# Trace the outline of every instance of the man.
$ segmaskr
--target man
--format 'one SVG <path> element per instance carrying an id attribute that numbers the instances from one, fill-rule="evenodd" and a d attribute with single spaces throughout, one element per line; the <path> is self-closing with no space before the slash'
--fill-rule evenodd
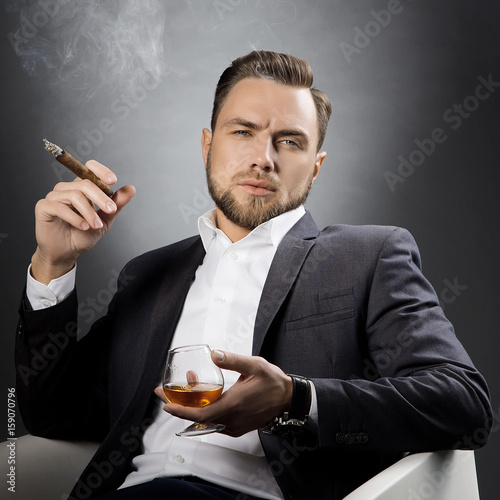
<path id="1" fill-rule="evenodd" d="M 60 336 L 66 341 L 41 374 L 20 377 L 18 388 L 22 417 L 30 433 L 52 437 L 103 440 L 100 448 L 73 490 L 73 498 L 250 498 L 341 498 L 408 452 L 459 447 L 477 428 L 490 429 L 491 413 L 487 385 L 456 338 L 440 307 L 435 293 L 421 273 L 418 249 L 408 232 L 399 228 L 332 226 L 320 231 L 302 206 L 327 154 L 320 151 L 331 109 L 327 96 L 312 87 L 312 71 L 306 62 L 290 55 L 261 51 L 236 59 L 221 77 L 216 90 L 211 130 L 203 129 L 202 146 L 209 189 L 217 208 L 199 219 L 200 235 L 140 256 L 126 266 L 108 312 L 79 343 L 74 338 L 77 304 L 74 281 L 76 259 L 95 244 L 136 191 L 129 185 L 118 190 L 112 201 L 88 181 L 58 184 L 36 208 L 38 246 L 32 260 L 21 318 L 16 352 L 19 367 L 29 367 L 34 352 L 48 352 L 47 345 Z M 201 409 L 169 404 L 159 387 L 152 398 L 169 347 L 208 342 L 214 363 L 226 370 L 226 391 L 219 400 Z M 225 432 L 199 438 L 175 437 L 175 433 L 191 421 L 225 424 Z M 104 182 L 115 183 L 116 175 L 93 160 L 87 164 Z"/>

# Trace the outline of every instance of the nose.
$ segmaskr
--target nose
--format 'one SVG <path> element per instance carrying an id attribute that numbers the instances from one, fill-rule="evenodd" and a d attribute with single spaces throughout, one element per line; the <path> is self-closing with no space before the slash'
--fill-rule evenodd
<path id="1" fill-rule="evenodd" d="M 275 151 L 272 140 L 261 140 L 254 143 L 254 151 L 252 152 L 251 165 L 252 168 L 259 168 L 268 173 L 273 171 L 275 168 Z"/>

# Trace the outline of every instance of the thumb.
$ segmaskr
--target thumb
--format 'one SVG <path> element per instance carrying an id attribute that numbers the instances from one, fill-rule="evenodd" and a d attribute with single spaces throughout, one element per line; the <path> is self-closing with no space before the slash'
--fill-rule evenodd
<path id="1" fill-rule="evenodd" d="M 238 354 L 220 350 L 215 349 L 211 353 L 211 357 L 213 362 L 218 366 L 222 368 L 238 372 L 242 374 L 247 374 L 253 371 L 254 362 L 252 362 L 253 358 L 252 356 L 246 356 Z"/>
<path id="2" fill-rule="evenodd" d="M 127 185 L 122 187 L 113 194 L 112 199 L 116 205 L 116 211 L 112 213 L 106 213 L 101 210 L 99 212 L 100 217 L 110 226 L 116 217 L 120 212 L 131 200 L 134 196 L 136 192 L 135 187 L 131 185 Z"/>
<path id="3" fill-rule="evenodd" d="M 117 206 L 117 213 L 127 204 L 129 203 L 136 193 L 136 188 L 131 185 L 126 185 L 121 188 L 115 192 L 113 196 L 113 200 Z"/>

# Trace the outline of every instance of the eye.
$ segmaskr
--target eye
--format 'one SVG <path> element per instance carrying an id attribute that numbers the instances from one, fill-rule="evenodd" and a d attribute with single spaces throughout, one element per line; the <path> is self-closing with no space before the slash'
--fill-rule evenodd
<path id="1" fill-rule="evenodd" d="M 233 132 L 233 135 L 240 136 L 249 136 L 250 134 L 250 132 L 246 130 L 237 130 Z"/>
<path id="2" fill-rule="evenodd" d="M 294 147 L 299 148 L 300 146 L 298 143 L 290 139 L 285 139 L 279 142 L 283 144 L 286 146 L 290 147 Z"/>

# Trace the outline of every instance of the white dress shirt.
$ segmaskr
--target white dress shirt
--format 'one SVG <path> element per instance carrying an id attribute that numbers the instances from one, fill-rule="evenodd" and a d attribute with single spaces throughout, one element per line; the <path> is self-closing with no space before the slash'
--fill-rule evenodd
<path id="1" fill-rule="evenodd" d="M 187 295 L 181 316 L 171 343 L 171 348 L 193 344 L 207 344 L 213 349 L 219 349 L 251 356 L 255 317 L 265 281 L 277 248 L 283 237 L 306 212 L 302 206 L 261 224 L 241 240 L 234 243 L 215 225 L 215 209 L 199 217 L 198 225 L 206 255 L 196 272 L 195 279 Z M 283 499 L 282 495 L 270 470 L 256 430 L 236 438 L 217 433 L 198 437 L 178 437 L 174 434 L 191 423 L 168 414 L 162 410 L 163 402 L 159 399 L 153 414 L 153 422 L 144 433 L 142 453 L 133 459 L 133 471 L 126 478 L 121 488 L 149 481 L 157 477 L 165 477 L 194 475 L 213 483 L 245 493 L 267 499 Z M 53 306 L 73 290 L 75 269 L 67 275 L 52 282 L 46 287 L 36 282 L 28 272 L 27 295 L 34 309 Z M 224 370 L 225 391 L 234 384 L 240 375 L 236 372 Z M 317 422 L 317 406 L 315 390 L 312 384 L 311 422 Z"/>

